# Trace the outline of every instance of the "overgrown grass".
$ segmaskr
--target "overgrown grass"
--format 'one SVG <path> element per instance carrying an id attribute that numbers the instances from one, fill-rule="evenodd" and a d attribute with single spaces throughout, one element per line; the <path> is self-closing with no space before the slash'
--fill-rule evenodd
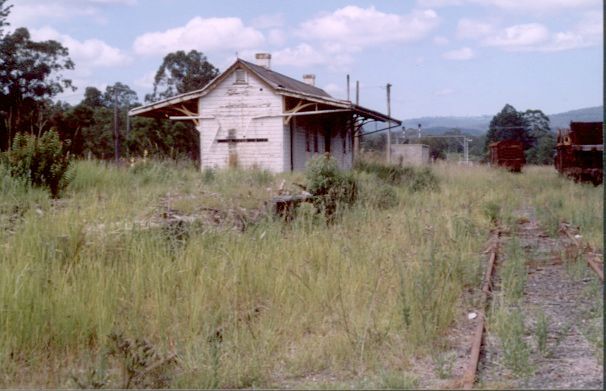
<path id="1" fill-rule="evenodd" d="M 521 299 L 523 295 L 528 273 L 527 271 L 525 255 L 523 250 L 517 239 L 514 237 L 509 240 L 506 246 L 505 252 L 506 260 L 502 266 L 501 275 L 501 289 L 506 305 L 516 304 Z"/>
<path id="2" fill-rule="evenodd" d="M 559 223 L 564 222 L 579 227 L 584 240 L 600 251 L 603 251 L 603 218 L 602 214 L 603 202 L 603 184 L 597 187 L 590 184 L 577 183 L 559 175 L 553 170 L 547 170 L 542 167 L 531 166 L 527 168 L 527 173 L 520 178 L 520 188 L 529 195 L 528 199 L 537 211 L 537 216 L 543 228 L 554 237 L 558 234 Z"/>
<path id="3" fill-rule="evenodd" d="M 90 368 L 91 357 L 96 363 L 112 345 L 110 335 L 124 335 L 133 340 L 145 340 L 160 357 L 176 352 L 178 361 L 163 374 L 168 386 L 184 388 L 229 388 L 278 386 L 320 373 L 329 374 L 326 386 L 370 378 L 374 387 L 415 387 L 416 379 L 395 374 L 411 369 L 409 359 L 414 355 L 431 355 L 453 321 L 463 290 L 480 286 L 482 250 L 493 222 L 482 206 L 499 204 L 499 217 L 505 220 L 524 197 L 514 188 L 544 177 L 545 171 L 534 171 L 516 176 L 482 167 L 437 167 L 431 170 L 440 187 L 421 187 L 412 192 L 407 186 L 388 184 L 371 172 L 355 174 L 360 186 L 358 202 L 345 212 L 335 224 L 323 224 L 310 209 L 288 225 L 278 219 L 261 219 L 241 232 L 227 225 L 207 226 L 204 222 L 186 235 L 141 224 L 169 207 L 185 214 L 202 206 L 221 210 L 262 208 L 285 180 L 285 189 L 296 190 L 292 182 L 303 183 L 302 174 L 273 174 L 260 170 L 199 170 L 166 162 L 149 162 L 142 168 L 118 168 L 98 162 L 77 162 L 74 179 L 59 202 L 52 202 L 46 194 L 27 188 L 3 176 L 0 206 L 10 217 L 3 217 L 0 284 L 0 365 L 3 369 L 0 387 L 73 387 L 73 378 L 98 380 Z M 124 387 L 120 362 L 108 360 L 104 387 Z M 372 192 L 379 182 L 390 188 L 382 195 Z M 530 195 L 543 192 L 529 188 Z"/>
<path id="4" fill-rule="evenodd" d="M 503 364 L 517 376 L 526 376 L 532 373 L 533 369 L 530 362 L 530 356 L 531 350 L 524 338 L 526 333 L 524 323 L 524 319 L 521 309 L 514 307 L 507 307 L 501 305 L 495 313 L 492 320 L 492 324 L 501 342 L 502 360 Z"/>
<path id="5" fill-rule="evenodd" d="M 358 160 L 353 168 L 358 171 L 370 173 L 375 175 L 380 179 L 385 182 L 392 185 L 402 185 L 407 187 L 410 191 L 433 190 L 438 189 L 438 179 L 428 167 L 415 167 L 409 166 L 387 165 L 370 161 Z"/>

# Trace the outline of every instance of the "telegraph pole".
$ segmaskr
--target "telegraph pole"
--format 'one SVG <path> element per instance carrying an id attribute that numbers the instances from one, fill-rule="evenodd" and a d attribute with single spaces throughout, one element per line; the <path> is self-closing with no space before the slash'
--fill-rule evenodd
<path id="1" fill-rule="evenodd" d="M 348 73 L 346 78 L 347 82 L 347 100 L 350 101 L 350 76 Z"/>
<path id="2" fill-rule="evenodd" d="M 390 96 L 391 84 L 388 83 L 386 86 L 387 92 L 387 110 L 388 118 L 389 124 L 388 122 L 387 137 L 387 164 L 391 164 L 391 106 L 390 108 L 391 104 L 390 102 L 391 100 Z"/>

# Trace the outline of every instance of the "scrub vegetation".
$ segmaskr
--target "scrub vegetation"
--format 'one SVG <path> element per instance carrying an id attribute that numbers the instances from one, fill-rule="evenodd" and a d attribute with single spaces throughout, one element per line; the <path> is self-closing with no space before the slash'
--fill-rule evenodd
<path id="1" fill-rule="evenodd" d="M 482 253 L 494 223 L 511 224 L 514 210 L 531 201 L 545 227 L 554 227 L 561 221 L 580 226 L 585 239 L 601 250 L 601 187 L 579 185 L 559 177 L 552 167 L 528 167 L 520 176 L 482 166 L 468 167 L 437 165 L 428 170 L 386 168 L 370 162 L 360 163 L 352 173 L 344 176 L 329 170 L 333 182 L 300 173 L 276 175 L 262 170 L 199 170 L 186 163 L 139 161 L 126 168 L 95 161 L 75 161 L 68 170 L 70 181 L 59 200 L 0 169 L 0 328 L 0 387 L 58 387 L 109 388 L 174 387 L 183 388 L 298 387 L 413 388 L 419 384 L 410 364 L 413 357 L 437 357 L 460 308 L 464 291 L 480 287 L 485 257 Z M 338 204 L 323 203 L 340 212 L 327 220 L 313 204 L 300 204 L 294 219 L 287 221 L 272 215 L 270 198 L 280 193 L 299 193 L 302 185 L 320 189 L 329 196 L 331 182 L 344 185 Z M 519 360 L 520 351 L 512 351 L 511 360 Z"/>

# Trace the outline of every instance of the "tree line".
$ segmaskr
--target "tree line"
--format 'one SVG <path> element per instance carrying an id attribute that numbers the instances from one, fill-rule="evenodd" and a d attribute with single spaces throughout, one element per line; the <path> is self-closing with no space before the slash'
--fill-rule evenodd
<path id="1" fill-rule="evenodd" d="M 6 33 L 7 21 L 12 5 L 7 5 L 7 0 L 0 0 L 0 150 L 10 149 L 17 133 L 27 133 L 39 136 L 50 130 L 56 131 L 72 156 L 106 159 L 114 156 L 116 136 L 113 131 L 116 121 L 119 131 L 118 146 L 123 156 L 142 155 L 146 150 L 151 156 L 176 158 L 187 157 L 195 160 L 199 158 L 199 138 L 193 124 L 184 122 L 171 122 L 152 118 L 128 117 L 128 110 L 141 104 L 135 91 L 124 83 L 115 82 L 103 91 L 91 86 L 84 88 L 82 101 L 74 105 L 53 99 L 63 92 L 77 90 L 70 79 L 64 76 L 65 72 L 75 69 L 76 65 L 70 58 L 68 49 L 55 40 L 37 42 L 32 39 L 28 29 L 21 27 Z M 155 75 L 152 93 L 144 97 L 144 103 L 153 102 L 185 92 L 200 89 L 219 74 L 219 70 L 209 63 L 203 53 L 193 50 L 189 52 L 177 51 L 165 56 Z"/>
<path id="2" fill-rule="evenodd" d="M 494 116 L 489 124 L 489 128 L 486 134 L 479 136 L 467 134 L 458 129 L 454 129 L 444 132 L 443 136 L 449 137 L 424 136 L 407 138 L 402 141 L 429 145 L 431 160 L 446 160 L 448 153 L 463 153 L 463 146 L 461 140 L 451 136 L 464 136 L 468 138 L 469 155 L 475 159 L 486 162 L 489 160 L 489 144 L 503 140 L 510 140 L 521 141 L 524 146 L 527 164 L 553 164 L 553 155 L 556 142 L 555 136 L 551 129 L 549 117 L 540 110 L 527 110 L 519 113 L 511 104 L 506 104 L 501 111 Z M 386 150 L 386 133 L 373 133 L 362 137 L 361 146 L 368 150 Z M 392 131 L 392 140 L 398 140 L 401 133 Z"/>

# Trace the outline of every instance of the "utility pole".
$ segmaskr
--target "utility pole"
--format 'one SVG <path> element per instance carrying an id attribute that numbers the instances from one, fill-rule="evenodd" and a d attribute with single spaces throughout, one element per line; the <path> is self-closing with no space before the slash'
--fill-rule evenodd
<path id="1" fill-rule="evenodd" d="M 387 164 L 391 164 L 391 98 L 390 96 L 391 84 L 388 83 L 386 86 L 387 92 L 387 112 L 388 118 L 389 124 L 388 122 L 387 137 Z"/>
<path id="2" fill-rule="evenodd" d="M 114 87 L 114 134 L 115 159 L 116 163 L 119 163 L 120 156 L 119 141 L 118 118 L 118 93 L 117 88 Z"/>
<path id="3" fill-rule="evenodd" d="M 360 126 L 357 137 L 354 137 L 354 146 L 353 144 L 354 150 L 354 156 L 358 156 L 360 151 L 360 144 L 361 128 Z M 355 104 L 359 106 L 359 81 L 356 81 L 356 97 Z"/>
<path id="4" fill-rule="evenodd" d="M 347 100 L 350 101 L 350 76 L 348 73 L 346 78 L 347 82 Z"/>

